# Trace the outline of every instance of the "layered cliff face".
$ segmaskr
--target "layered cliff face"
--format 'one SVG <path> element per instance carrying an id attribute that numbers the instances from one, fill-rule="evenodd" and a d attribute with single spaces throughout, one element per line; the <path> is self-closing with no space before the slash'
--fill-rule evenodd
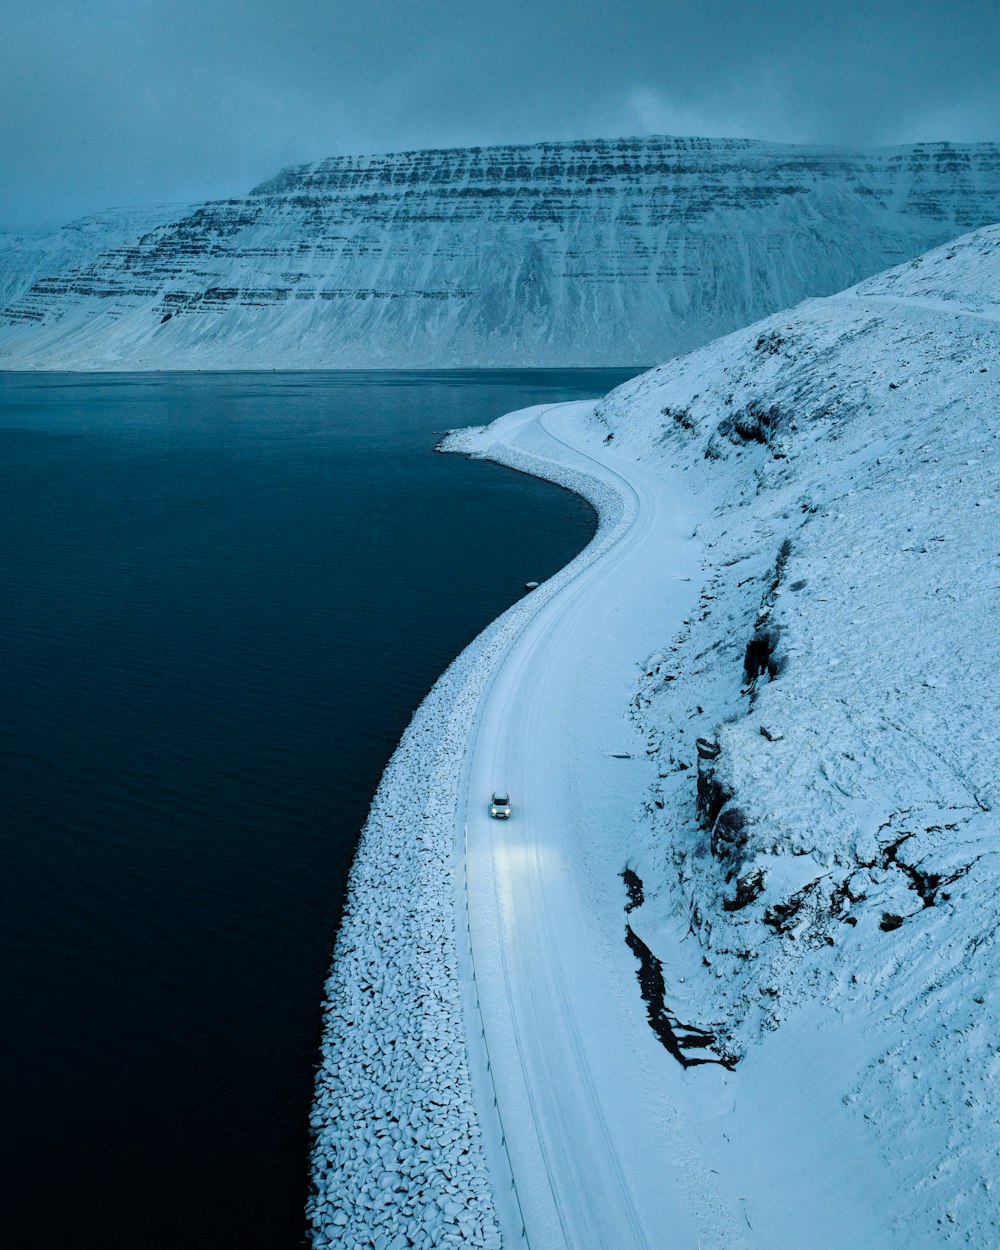
<path id="1" fill-rule="evenodd" d="M 174 221 L 189 211 L 186 206 L 174 204 L 130 209 L 112 209 L 73 221 L 53 232 L 33 231 L 0 231 L 0 311 L 13 305 L 40 280 L 51 274 L 69 270 L 86 269 L 99 255 L 123 244 L 133 242 L 143 234 Z"/>
<path id="2" fill-rule="evenodd" d="M 860 153 L 732 140 L 650 138 L 336 158 L 286 170 L 242 198 L 208 203 L 85 259 L 51 266 L 0 312 L 0 368 L 164 368 L 415 367 L 640 363 L 674 355 L 808 296 L 830 293 L 967 230 L 1000 219 L 1000 146 L 930 144 Z"/>

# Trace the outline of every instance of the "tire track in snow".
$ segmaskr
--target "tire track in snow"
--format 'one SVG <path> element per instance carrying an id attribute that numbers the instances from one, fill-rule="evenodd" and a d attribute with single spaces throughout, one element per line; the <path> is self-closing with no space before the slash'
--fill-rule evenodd
<path id="1" fill-rule="evenodd" d="M 560 883 L 552 852 L 568 850 L 565 839 L 526 825 L 525 808 L 518 808 L 518 788 L 512 786 L 516 817 L 503 826 L 503 840 L 483 814 L 477 822 L 469 808 L 470 847 L 477 858 L 480 842 L 488 845 L 490 861 L 487 900 L 474 908 L 474 941 L 493 954 L 493 965 L 503 989 L 494 988 L 484 1017 L 494 1056 L 509 1051 L 498 1087 L 508 1130 L 512 1121 L 535 1141 L 516 1143 L 511 1155 L 515 1171 L 525 1172 L 534 1158 L 545 1171 L 545 1193 L 526 1185 L 525 1213 L 530 1241 L 535 1230 L 540 1245 L 556 1247 L 555 1236 L 569 1249 L 646 1250 L 651 1245 L 607 1115 L 608 1070 L 595 1070 L 577 1016 L 589 1008 L 571 988 L 563 964 L 565 944 L 586 929 L 570 884 Z M 652 512 L 629 481 L 593 460 L 556 433 L 546 419 L 551 409 L 534 418 L 548 438 L 597 469 L 593 476 L 607 488 L 613 478 L 627 514 L 611 542 L 595 543 L 591 559 L 532 615 L 496 671 L 478 720 L 471 769 L 477 795 L 493 782 L 509 785 L 517 771 L 518 754 L 510 744 L 519 741 L 521 763 L 545 742 L 545 707 L 559 696 L 552 691 L 551 662 L 590 618 L 587 611 L 605 590 L 610 550 L 640 544 L 652 528 Z M 629 1107 L 611 1106 L 619 1132 Z M 566 462 L 565 450 L 555 463 L 574 472 L 586 472 Z M 506 760 L 503 775 L 496 770 L 499 759 Z"/>

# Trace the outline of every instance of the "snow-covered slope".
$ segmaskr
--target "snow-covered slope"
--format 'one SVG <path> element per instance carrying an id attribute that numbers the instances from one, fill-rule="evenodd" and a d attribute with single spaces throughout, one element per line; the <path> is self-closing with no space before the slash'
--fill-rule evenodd
<path id="1" fill-rule="evenodd" d="M 740 140 L 645 138 L 336 158 L 286 170 L 244 198 L 208 203 L 159 226 L 134 243 L 51 267 L 28 290 L 10 295 L 0 319 L 0 368 L 432 367 L 468 365 L 588 365 L 664 359 L 807 296 L 827 294 L 969 229 L 1000 220 L 1000 147 L 929 144 L 867 152 L 774 145 Z"/>
<path id="2" fill-rule="evenodd" d="M 38 284 L 37 291 L 47 290 L 52 298 L 57 294 L 58 280 L 53 275 L 82 270 L 89 266 L 100 256 L 102 264 L 110 263 L 115 249 L 134 242 L 150 231 L 176 220 L 190 211 L 190 207 L 175 204 L 140 208 L 112 209 L 76 220 L 52 232 L 24 231 L 0 231 L 0 308 L 6 309 L 17 304 L 21 297 Z"/>
<path id="3" fill-rule="evenodd" d="M 678 467 L 711 509 L 697 530 L 706 555 L 699 606 L 645 663 L 633 710 L 659 772 L 634 838 L 625 836 L 621 857 L 643 882 L 645 899 L 628 920 L 663 965 L 670 1008 L 718 1035 L 717 1052 L 736 1058 L 738 1101 L 780 1115 L 782 1089 L 828 1085 L 895 1174 L 899 1195 L 887 1216 L 916 1244 L 993 1245 L 1000 1234 L 998 931 L 1000 683 L 996 636 L 1000 588 L 1000 228 L 981 230 L 829 300 L 812 301 L 645 375 L 609 396 L 596 416 L 600 437 L 649 466 Z"/>
<path id="4" fill-rule="evenodd" d="M 312 1215 L 316 1245 L 526 1244 L 580 1250 L 701 1244 L 719 1250 L 982 1247 L 998 1243 L 998 1065 L 997 676 L 994 635 L 1000 575 L 997 472 L 1000 228 L 985 229 L 834 298 L 809 302 L 642 376 L 597 404 L 529 410 L 451 437 L 447 446 L 553 478 L 590 496 L 602 515 L 597 542 L 498 621 L 448 671 L 416 715 L 382 783 L 352 875 L 351 903 L 338 941 L 316 1099 Z M 485 817 L 484 798 L 501 773 L 515 788 L 513 820 L 500 826 Z"/>

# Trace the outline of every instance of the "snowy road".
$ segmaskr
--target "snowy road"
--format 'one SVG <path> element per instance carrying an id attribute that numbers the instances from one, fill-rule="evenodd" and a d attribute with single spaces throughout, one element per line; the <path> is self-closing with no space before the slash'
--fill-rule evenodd
<path id="1" fill-rule="evenodd" d="M 646 655 L 687 611 L 696 561 L 693 520 L 682 493 L 633 462 L 602 454 L 599 464 L 583 451 L 577 430 L 589 404 L 518 413 L 503 430 L 504 443 L 611 481 L 633 506 L 613 548 L 584 568 L 533 617 L 499 669 L 484 708 L 470 765 L 467 819 L 470 923 L 482 1011 L 498 1100 L 528 1242 L 538 1250 L 579 1250 L 694 1247 L 703 1231 L 692 1216 L 691 1163 L 677 1144 L 676 1112 L 661 1101 L 667 1084 L 659 1070 L 671 1062 L 655 1042 L 643 1016 L 632 959 L 624 944 L 624 888 L 608 900 L 623 864 L 615 858 L 615 828 L 640 803 L 645 774 L 641 745 L 624 716 L 637 676 L 634 657 Z M 492 789 L 509 787 L 514 814 L 509 822 L 492 821 L 486 812 Z"/>
<path id="2" fill-rule="evenodd" d="M 544 476 L 590 499 L 602 514 L 598 537 L 572 563 L 501 616 L 454 661 L 418 709 L 383 777 L 360 845 L 331 977 L 313 1124 L 316 1245 L 455 1246 L 541 1250 L 926 1250 L 997 1245 L 996 1008 L 995 802 L 995 724 L 983 716 L 997 588 L 996 372 L 998 229 L 992 227 L 830 300 L 815 300 L 643 375 L 599 403 L 528 410 L 448 435 L 441 448 Z M 661 963 L 667 1009 L 684 1023 L 717 1031 L 739 1063 L 681 1069 L 649 1028 L 625 934 L 624 866 L 643 879 L 643 899 L 627 920 Z M 714 732 L 748 832 L 738 863 L 715 853 L 696 816 L 693 737 Z M 788 661 L 747 699 L 744 656 L 765 611 Z M 738 413 L 777 420 L 772 449 L 732 421 Z M 754 865 L 762 894 L 741 902 L 726 872 Z M 504 786 L 514 801 L 509 824 L 488 819 L 489 792 Z"/>

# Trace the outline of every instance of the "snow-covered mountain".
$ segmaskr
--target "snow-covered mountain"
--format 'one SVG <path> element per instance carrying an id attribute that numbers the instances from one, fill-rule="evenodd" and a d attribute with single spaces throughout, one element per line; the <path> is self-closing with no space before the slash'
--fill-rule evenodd
<path id="1" fill-rule="evenodd" d="M 212 202 L 149 224 L 140 238 L 113 231 L 99 254 L 49 252 L 18 268 L 36 278 L 26 290 L 11 283 L 0 319 L 0 368 L 149 368 L 414 367 L 628 363 L 666 358 L 809 296 L 827 294 L 965 231 L 1000 219 L 1000 146 L 930 144 L 861 153 L 733 140 L 645 138 L 336 158 L 286 170 L 244 198 Z"/>
<path id="2" fill-rule="evenodd" d="M 112 209 L 76 220 L 53 232 L 0 230 L 0 308 L 5 309 L 13 305 L 38 282 L 53 274 L 84 269 L 98 257 L 126 244 L 133 243 L 148 232 L 173 221 L 188 211 L 187 206 L 173 204 L 159 206 L 125 209 Z"/>

